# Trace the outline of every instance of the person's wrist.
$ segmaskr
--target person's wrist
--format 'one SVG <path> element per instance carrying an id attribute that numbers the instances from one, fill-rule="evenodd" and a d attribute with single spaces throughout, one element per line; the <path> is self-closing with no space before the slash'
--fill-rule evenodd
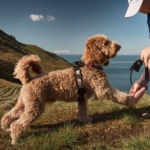
<path id="1" fill-rule="evenodd" d="M 137 85 L 138 84 L 143 87 L 145 87 L 147 82 L 145 78 L 143 78 L 145 79 L 141 78 L 137 81 Z"/>

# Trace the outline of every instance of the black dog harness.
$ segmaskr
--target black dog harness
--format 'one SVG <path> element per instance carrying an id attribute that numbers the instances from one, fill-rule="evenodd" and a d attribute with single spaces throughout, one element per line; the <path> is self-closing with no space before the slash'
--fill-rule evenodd
<path id="1" fill-rule="evenodd" d="M 130 79 L 131 85 L 133 85 L 132 80 L 132 73 L 134 69 L 136 72 L 139 72 L 140 69 L 143 64 L 143 61 L 140 59 L 138 59 L 138 60 L 134 62 L 132 66 L 130 68 L 131 72 L 130 73 Z M 146 87 L 145 87 L 147 91 L 149 80 L 149 74 L 148 67 L 145 67 L 145 76 L 147 83 L 146 82 Z"/>
<path id="2" fill-rule="evenodd" d="M 78 95 L 79 93 L 78 101 L 84 100 L 84 94 L 86 91 L 86 90 L 83 86 L 82 82 L 83 82 L 82 80 L 82 76 L 80 68 L 86 65 L 85 64 L 83 61 L 76 61 L 74 64 L 73 69 L 74 67 L 74 75 L 76 80 L 76 84 L 78 89 Z"/>
<path id="3" fill-rule="evenodd" d="M 74 67 L 74 75 L 76 80 L 76 84 L 78 89 L 78 95 L 79 93 L 78 101 L 80 101 L 84 100 L 84 94 L 86 91 L 86 90 L 83 85 L 82 74 L 81 73 L 81 69 L 80 68 L 85 66 L 85 62 L 81 60 L 82 61 L 78 61 L 74 62 L 73 69 Z M 103 70 L 102 66 L 98 64 L 95 64 L 95 63 L 91 66 L 98 69 Z"/>

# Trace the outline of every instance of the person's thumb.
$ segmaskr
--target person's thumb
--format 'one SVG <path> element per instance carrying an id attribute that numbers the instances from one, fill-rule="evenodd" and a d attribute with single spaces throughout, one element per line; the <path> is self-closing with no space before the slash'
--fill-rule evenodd
<path id="1" fill-rule="evenodd" d="M 135 93 L 134 85 L 133 85 L 130 90 L 129 93 L 129 94 L 134 95 Z"/>
<path id="2" fill-rule="evenodd" d="M 132 87 L 130 93 L 128 93 L 134 95 L 140 88 L 140 87 L 136 82 Z"/>

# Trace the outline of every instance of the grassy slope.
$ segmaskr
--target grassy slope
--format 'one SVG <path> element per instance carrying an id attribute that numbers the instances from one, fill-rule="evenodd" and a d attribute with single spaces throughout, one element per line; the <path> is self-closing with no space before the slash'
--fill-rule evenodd
<path id="1" fill-rule="evenodd" d="M 6 87 L 21 87 L 21 85 L 16 83 L 11 82 L 4 79 L 0 79 L 0 89 Z"/>
<path id="2" fill-rule="evenodd" d="M 5 132 L 0 129 L 0 149 L 19 150 L 19 149 L 28 150 L 58 150 L 56 149 L 63 150 L 136 150 L 148 150 L 150 146 L 150 132 L 149 125 L 150 127 L 150 122 L 149 118 L 142 117 L 142 114 L 146 112 L 150 112 L 150 95 L 145 94 L 139 103 L 134 107 L 130 108 L 113 103 L 109 101 L 103 100 L 89 100 L 89 115 L 93 118 L 93 122 L 83 125 L 79 124 L 77 117 L 77 109 L 76 102 L 74 103 L 57 102 L 52 104 L 48 104 L 46 107 L 45 113 L 33 123 L 20 139 L 17 145 L 13 146 L 9 145 L 11 140 L 9 133 Z M 0 117 L 6 112 L 1 110 Z"/>
<path id="3" fill-rule="evenodd" d="M 45 71 L 47 72 L 58 69 L 62 69 L 67 68 L 71 66 L 70 63 L 56 55 L 56 54 L 49 52 L 46 51 L 41 48 L 34 45 L 30 45 L 21 43 L 16 40 L 14 36 L 8 35 L 1 30 L 0 31 L 0 71 L 0 78 L 3 79 L 8 80 L 6 81 L 17 82 L 19 81 L 14 79 L 12 74 L 14 69 L 14 67 L 18 60 L 25 55 L 32 54 L 36 54 L 41 58 L 42 62 L 43 63 L 41 63 L 44 70 Z M 1 83 L 0 85 L 1 87 Z"/>

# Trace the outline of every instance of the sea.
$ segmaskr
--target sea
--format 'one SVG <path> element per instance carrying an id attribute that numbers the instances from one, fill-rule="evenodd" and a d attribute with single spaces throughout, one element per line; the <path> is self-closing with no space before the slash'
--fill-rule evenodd
<path id="1" fill-rule="evenodd" d="M 140 55 L 118 55 L 114 58 L 111 58 L 110 60 L 110 64 L 107 66 L 105 66 L 103 67 L 105 72 L 106 72 L 109 82 L 111 85 L 113 87 L 125 92 L 129 92 L 131 87 L 130 76 L 130 72 L 131 72 L 130 68 L 135 61 L 139 59 L 140 59 Z M 60 54 L 57 56 L 59 56 L 67 60 L 68 62 L 73 63 L 73 62 L 81 60 L 81 56 L 83 55 L 77 54 L 73 54 L 75 55 L 69 54 Z M 132 74 L 132 80 L 133 84 L 136 80 L 138 80 L 144 70 L 144 65 L 142 65 L 142 66 L 139 71 L 140 72 L 133 71 Z M 150 93 L 150 89 L 149 92 L 147 91 L 149 93 Z"/>

